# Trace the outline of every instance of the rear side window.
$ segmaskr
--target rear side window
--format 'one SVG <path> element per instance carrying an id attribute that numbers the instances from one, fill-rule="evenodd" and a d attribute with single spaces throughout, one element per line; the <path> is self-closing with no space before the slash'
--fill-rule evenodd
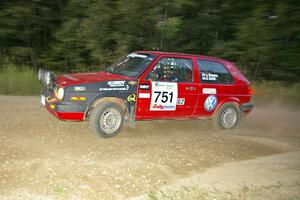
<path id="1" fill-rule="evenodd" d="M 206 60 L 198 60 L 197 62 L 200 75 L 200 81 L 203 83 L 209 83 L 224 84 L 228 84 L 233 83 L 233 78 L 225 67 L 224 65 L 219 62 Z"/>

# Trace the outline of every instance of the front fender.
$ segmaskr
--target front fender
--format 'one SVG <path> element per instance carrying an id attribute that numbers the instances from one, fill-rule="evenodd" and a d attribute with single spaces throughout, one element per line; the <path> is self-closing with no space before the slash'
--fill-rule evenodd
<path id="1" fill-rule="evenodd" d="M 86 109 L 84 116 L 84 119 L 88 119 L 90 114 L 94 107 L 95 107 L 101 103 L 106 102 L 113 102 L 120 106 L 124 111 L 126 113 L 128 113 L 130 109 L 128 108 L 133 107 L 135 107 L 135 101 L 128 101 L 127 96 L 128 96 L 127 94 L 125 99 L 125 97 L 115 96 L 100 96 L 96 97 L 91 101 Z"/>

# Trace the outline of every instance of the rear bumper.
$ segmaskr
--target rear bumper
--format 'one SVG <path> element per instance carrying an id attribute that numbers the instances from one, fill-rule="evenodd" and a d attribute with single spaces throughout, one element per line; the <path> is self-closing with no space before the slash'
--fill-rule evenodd
<path id="1" fill-rule="evenodd" d="M 240 107 L 240 110 L 244 112 L 248 113 L 253 110 L 254 105 L 251 103 L 244 103 L 246 104 L 242 104 Z"/>

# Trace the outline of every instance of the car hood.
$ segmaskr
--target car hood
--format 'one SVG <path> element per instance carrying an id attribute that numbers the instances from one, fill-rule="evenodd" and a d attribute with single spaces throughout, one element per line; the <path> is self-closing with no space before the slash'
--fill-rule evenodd
<path id="1" fill-rule="evenodd" d="M 117 80 L 129 80 L 133 78 L 131 77 L 129 77 L 117 75 L 105 72 L 94 72 L 90 73 L 81 73 L 71 74 L 61 75 L 56 77 L 56 84 L 60 86 L 65 87 L 72 85 L 83 84 L 87 83 L 100 82 L 110 81 Z"/>

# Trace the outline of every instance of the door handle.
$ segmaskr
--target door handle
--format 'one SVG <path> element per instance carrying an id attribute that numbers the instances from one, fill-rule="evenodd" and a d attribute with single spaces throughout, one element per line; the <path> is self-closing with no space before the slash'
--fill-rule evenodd
<path id="1" fill-rule="evenodd" d="M 196 90 L 196 87 L 190 86 L 192 87 L 187 87 L 184 89 L 188 90 L 191 90 L 192 91 Z"/>

